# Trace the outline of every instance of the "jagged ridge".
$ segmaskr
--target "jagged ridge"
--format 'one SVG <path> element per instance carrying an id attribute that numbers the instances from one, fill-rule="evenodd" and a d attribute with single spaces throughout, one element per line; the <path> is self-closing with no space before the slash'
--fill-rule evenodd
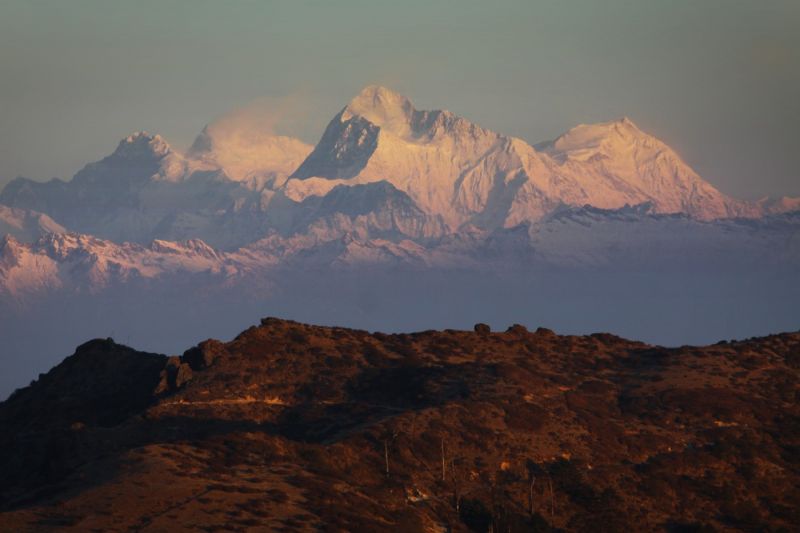
<path id="1" fill-rule="evenodd" d="M 0 194 L 0 205 L 41 212 L 70 230 L 120 242 L 199 238 L 227 251 L 257 241 L 275 231 L 288 235 L 308 231 L 307 199 L 328 195 L 335 188 L 385 182 L 410 199 L 416 209 L 399 208 L 387 197 L 373 196 L 373 218 L 398 221 L 396 239 L 428 240 L 434 235 L 468 231 L 471 225 L 489 231 L 541 219 L 565 205 L 615 209 L 647 202 L 656 213 L 684 213 L 701 220 L 756 216 L 798 209 L 798 199 L 764 200 L 753 204 L 730 199 L 699 177 L 669 146 L 638 129 L 629 119 L 576 127 L 552 142 L 533 147 L 521 140 L 490 131 L 446 111 L 418 111 L 408 99 L 381 86 L 368 86 L 332 119 L 314 150 L 298 140 L 268 132 L 244 133 L 214 123 L 205 128 L 186 155 L 177 153 L 160 136 L 139 132 L 122 140 L 112 155 L 83 169 L 70 181 L 53 180 L 45 183 L 19 178 L 9 183 Z M 324 222 L 338 239 L 360 225 L 342 209 Z M 11 228 L 17 238 L 31 240 L 39 235 Z M 367 238 L 386 235 L 382 228 L 374 235 L 361 233 Z M 419 213 L 431 222 L 421 226 Z"/>

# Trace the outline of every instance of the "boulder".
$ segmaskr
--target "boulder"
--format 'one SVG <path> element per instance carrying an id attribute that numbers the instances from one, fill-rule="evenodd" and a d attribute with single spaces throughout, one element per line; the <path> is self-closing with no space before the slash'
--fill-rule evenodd
<path id="1" fill-rule="evenodd" d="M 479 334 L 482 335 L 488 335 L 491 331 L 491 330 L 490 326 L 484 323 L 477 323 L 474 327 L 474 331 Z"/>

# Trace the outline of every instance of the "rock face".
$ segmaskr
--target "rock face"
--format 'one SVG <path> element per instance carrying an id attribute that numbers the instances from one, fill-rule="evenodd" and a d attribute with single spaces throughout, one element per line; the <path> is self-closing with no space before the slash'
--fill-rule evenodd
<path id="1" fill-rule="evenodd" d="M 142 353 L 105 339 L 85 343 L 69 358 L 0 405 L 0 522 L 13 531 L 55 526 L 79 529 L 198 528 L 315 529 L 428 531 L 432 530 L 471 531 L 590 530 L 602 519 L 604 530 L 792 530 L 800 473 L 791 451 L 800 444 L 795 426 L 800 414 L 795 397 L 800 361 L 800 334 L 790 333 L 702 347 L 661 348 L 608 335 L 562 336 L 540 327 L 534 334 L 519 324 L 502 333 L 446 330 L 390 335 L 341 328 L 315 327 L 270 317 L 226 343 L 209 339 L 178 358 Z"/>
<path id="2" fill-rule="evenodd" d="M 222 342 L 212 339 L 208 339 L 197 346 L 185 352 L 182 357 L 182 361 L 189 365 L 193 370 L 202 370 L 209 367 L 219 358 L 227 355 L 227 350 Z"/>
<path id="3" fill-rule="evenodd" d="M 487 335 L 492 332 L 490 326 L 484 323 L 477 323 L 479 324 L 475 324 L 474 329 L 473 327 L 474 332 L 479 334 L 482 335 Z"/>

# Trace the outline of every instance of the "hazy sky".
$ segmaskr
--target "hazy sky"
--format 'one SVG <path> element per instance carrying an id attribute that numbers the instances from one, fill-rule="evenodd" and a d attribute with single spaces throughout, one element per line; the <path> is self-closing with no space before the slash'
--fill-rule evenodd
<path id="1" fill-rule="evenodd" d="M 17 174 L 39 179 L 70 176 L 85 163 L 107 155 L 121 138 L 135 130 L 159 132 L 178 148 L 187 146 L 205 124 L 254 100 L 266 105 L 287 101 L 298 116 L 286 129 L 314 143 L 329 119 L 364 85 L 378 82 L 409 96 L 419 108 L 446 108 L 492 129 L 519 136 L 533 143 L 553 138 L 575 124 L 627 116 L 677 149 L 703 176 L 726 193 L 741 197 L 800 193 L 800 170 L 796 162 L 800 140 L 800 0 L 676 0 L 418 1 L 217 1 L 0 0 L 0 187 Z"/>

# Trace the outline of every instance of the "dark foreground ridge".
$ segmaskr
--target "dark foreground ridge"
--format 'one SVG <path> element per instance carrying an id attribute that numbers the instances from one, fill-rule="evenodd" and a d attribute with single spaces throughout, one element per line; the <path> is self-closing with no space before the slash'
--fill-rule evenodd
<path id="1" fill-rule="evenodd" d="M 0 529 L 19 531 L 53 528 L 109 531 L 194 529 L 198 530 L 461 531 L 791 531 L 800 520 L 800 408 L 798 404 L 800 332 L 701 347 L 660 348 L 604 334 L 579 337 L 515 326 L 499 334 L 477 325 L 474 331 L 434 331 L 393 335 L 307 325 L 269 318 L 227 343 L 209 340 L 177 357 L 143 353 L 104 339 L 80 345 L 75 354 L 0 405 Z"/>

